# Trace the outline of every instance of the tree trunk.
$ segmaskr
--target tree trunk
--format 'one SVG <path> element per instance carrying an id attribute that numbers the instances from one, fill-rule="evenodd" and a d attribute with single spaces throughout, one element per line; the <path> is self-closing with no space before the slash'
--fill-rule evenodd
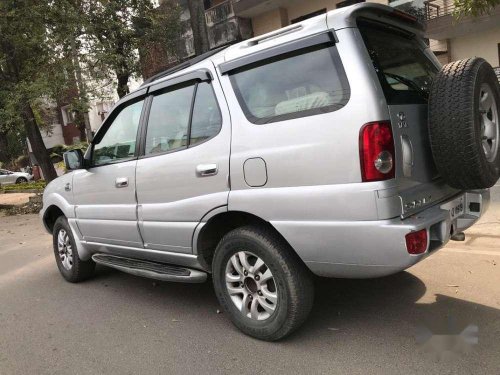
<path id="1" fill-rule="evenodd" d="M 75 117 L 75 123 L 77 126 L 80 133 L 79 138 L 80 136 L 80 141 L 83 142 L 87 140 L 86 129 L 85 123 L 84 120 L 84 114 L 80 113 L 82 112 L 77 112 L 76 116 Z"/>
<path id="2" fill-rule="evenodd" d="M 8 147 L 7 140 L 7 136 L 8 132 L 0 131 L 0 162 L 7 164 L 10 161 L 8 156 L 7 147 Z"/>
<path id="3" fill-rule="evenodd" d="M 117 78 L 118 82 L 117 91 L 119 98 L 123 98 L 122 97 L 129 93 L 128 81 L 129 79 L 130 74 L 124 73 L 117 74 Z"/>
<path id="4" fill-rule="evenodd" d="M 35 120 L 35 116 L 31 107 L 27 102 L 23 109 L 22 114 L 25 130 L 29 140 L 34 155 L 42 170 L 45 180 L 48 182 L 58 177 L 54 167 L 47 150 L 43 142 L 43 139 L 38 126 Z"/>
<path id="5" fill-rule="evenodd" d="M 84 101 L 87 105 L 88 103 L 87 88 L 82 76 L 81 65 L 80 67 L 78 52 L 76 48 L 75 38 L 72 39 L 71 44 L 72 62 L 75 70 L 76 80 L 78 91 L 80 101 Z M 80 140 L 85 142 L 85 137 L 88 142 L 92 142 L 92 131 L 89 119 L 88 112 L 83 113 L 83 123 L 84 128 L 83 131 L 80 127 Z"/>
<path id="6" fill-rule="evenodd" d="M 196 55 L 202 54 L 208 51 L 210 48 L 208 39 L 204 5 L 202 0 L 187 0 L 190 13 L 190 22 L 193 33 L 193 37 L 194 47 Z"/>

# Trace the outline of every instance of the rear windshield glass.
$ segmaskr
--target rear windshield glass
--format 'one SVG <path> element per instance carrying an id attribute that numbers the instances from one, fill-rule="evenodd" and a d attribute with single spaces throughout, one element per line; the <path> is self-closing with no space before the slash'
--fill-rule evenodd
<path id="1" fill-rule="evenodd" d="M 347 103 L 349 96 L 349 88 L 345 74 L 335 47 L 317 46 L 288 54 L 269 60 L 250 65 L 238 70 L 230 75 L 231 81 L 239 102 L 248 120 L 256 124 L 262 124 L 334 111 L 342 107 Z"/>
<path id="2" fill-rule="evenodd" d="M 438 72 L 438 68 L 426 46 L 423 41 L 413 34 L 392 26 L 364 20 L 358 20 L 358 26 L 389 104 L 400 104 L 427 101 L 431 84 L 434 76 Z"/>

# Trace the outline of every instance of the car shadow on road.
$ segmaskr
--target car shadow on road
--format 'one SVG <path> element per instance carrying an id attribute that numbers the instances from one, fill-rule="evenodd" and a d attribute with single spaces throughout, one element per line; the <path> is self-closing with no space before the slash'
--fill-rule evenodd
<path id="1" fill-rule="evenodd" d="M 351 341 L 359 345 L 356 340 L 362 337 L 368 342 L 381 343 L 389 348 L 400 340 L 417 346 L 415 336 L 419 327 L 424 327 L 435 334 L 458 334 L 466 327 L 472 324 L 479 328 L 479 343 L 496 350 L 500 347 L 497 338 L 500 331 L 500 310 L 453 297 L 442 295 L 426 296 L 426 302 L 418 302 L 426 293 L 427 288 L 422 280 L 408 272 L 402 272 L 385 278 L 357 280 L 316 278 L 315 282 L 316 286 L 315 302 L 310 315 L 303 327 L 279 344 L 286 346 L 297 346 L 313 342 L 318 343 L 339 340 L 345 343 Z M 124 293 L 123 297 L 140 305 L 144 308 L 164 309 L 181 316 L 194 315 L 206 320 L 207 325 L 219 325 L 224 330 L 232 330 L 234 334 L 239 334 L 224 314 L 215 313 L 220 308 L 216 299 L 210 278 L 205 284 L 157 283 L 153 281 L 129 275 L 104 267 L 99 267 L 93 283 L 109 285 Z"/>

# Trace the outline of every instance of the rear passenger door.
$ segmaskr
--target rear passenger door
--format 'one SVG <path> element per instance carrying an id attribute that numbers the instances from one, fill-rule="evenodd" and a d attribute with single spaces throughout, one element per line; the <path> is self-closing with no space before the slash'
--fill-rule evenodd
<path id="1" fill-rule="evenodd" d="M 144 242 L 144 247 L 149 249 L 187 253 L 192 251 L 192 237 L 195 228 L 205 214 L 217 207 L 227 206 L 230 144 L 230 127 L 229 114 L 224 104 L 224 99 L 219 83 L 211 78 L 215 76 L 211 63 L 207 60 L 205 67 L 154 85 L 149 88 L 147 123 L 142 135 L 142 151 L 137 164 L 136 180 L 139 226 Z"/>

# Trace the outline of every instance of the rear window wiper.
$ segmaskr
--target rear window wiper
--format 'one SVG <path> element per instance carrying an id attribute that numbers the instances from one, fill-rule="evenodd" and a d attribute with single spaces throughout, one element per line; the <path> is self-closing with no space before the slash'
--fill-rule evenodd
<path id="1" fill-rule="evenodd" d="M 428 97 L 428 93 L 419 86 L 418 84 L 411 80 L 402 76 L 396 74 L 385 72 L 383 72 L 383 74 L 405 85 L 410 88 L 411 88 L 420 93 L 423 97 L 427 99 Z"/>

